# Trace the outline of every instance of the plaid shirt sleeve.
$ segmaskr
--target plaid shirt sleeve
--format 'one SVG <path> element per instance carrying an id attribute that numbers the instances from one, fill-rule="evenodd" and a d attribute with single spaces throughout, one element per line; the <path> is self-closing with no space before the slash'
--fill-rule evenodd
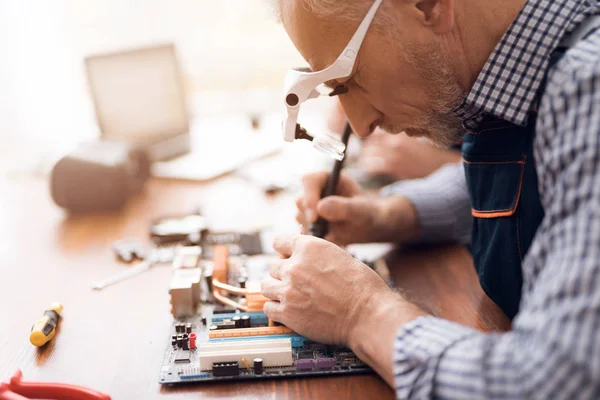
<path id="1" fill-rule="evenodd" d="M 398 398 L 454 398 L 458 399 L 507 398 L 575 398 L 600 399 L 600 52 L 600 32 L 597 32 L 566 59 L 561 60 L 552 74 L 540 106 L 535 144 L 536 165 L 542 202 L 546 214 L 523 265 L 523 297 L 520 311 L 513 323 L 513 330 L 507 333 L 483 334 L 453 323 L 432 317 L 421 317 L 399 328 L 394 349 L 395 385 Z"/>
<path id="2" fill-rule="evenodd" d="M 417 212 L 421 229 L 421 236 L 418 241 L 425 242 L 450 242 L 469 243 L 472 223 L 470 199 L 466 184 L 465 172 L 462 163 L 447 164 L 426 178 L 397 182 L 382 189 L 381 195 L 386 196 L 400 195 L 406 197 L 414 206 Z"/>

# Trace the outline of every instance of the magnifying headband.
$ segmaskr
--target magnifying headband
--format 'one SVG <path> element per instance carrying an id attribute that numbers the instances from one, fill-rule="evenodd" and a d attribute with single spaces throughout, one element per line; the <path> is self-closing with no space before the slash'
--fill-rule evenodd
<path id="1" fill-rule="evenodd" d="M 361 46 L 377 11 L 383 0 L 376 0 L 371 7 L 348 44 L 334 63 L 321 71 L 313 72 L 309 69 L 290 69 L 286 76 L 284 84 L 284 99 L 286 107 L 286 112 L 283 123 L 284 140 L 290 142 L 296 139 L 307 139 L 312 140 L 311 136 L 297 124 L 300 105 L 307 100 L 315 98 L 321 95 L 335 96 L 347 92 L 347 88 L 342 85 L 328 93 L 322 90 L 323 83 L 333 80 L 346 78 L 351 75 Z M 344 149 L 342 148 L 342 157 Z"/>

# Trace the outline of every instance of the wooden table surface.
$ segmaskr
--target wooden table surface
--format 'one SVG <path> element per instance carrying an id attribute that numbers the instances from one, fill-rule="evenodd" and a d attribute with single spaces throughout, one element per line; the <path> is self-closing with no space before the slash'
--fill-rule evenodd
<path id="1" fill-rule="evenodd" d="M 245 229 L 292 220 L 294 208 L 291 195 L 267 197 L 247 182 L 235 177 L 227 177 L 211 183 L 198 183 L 154 180 L 121 211 L 85 216 L 67 217 L 50 199 L 47 182 L 38 178 L 0 178 L 0 379 L 8 378 L 18 368 L 22 369 L 25 380 L 66 382 L 90 387 L 110 394 L 113 399 L 254 398 L 312 399 L 325 398 L 394 398 L 393 391 L 374 375 L 328 378 L 299 379 L 227 384 L 194 385 L 172 388 L 162 387 L 157 383 L 159 368 L 172 319 L 169 310 L 168 286 L 170 271 L 168 267 L 158 267 L 133 279 L 98 292 L 90 290 L 92 282 L 123 270 L 124 266 L 115 261 L 110 246 L 114 240 L 132 237 L 146 238 L 149 221 L 159 216 L 185 213 L 199 206 L 217 229 Z M 391 253 L 387 259 L 393 278 L 405 295 L 434 314 L 483 330 L 509 329 L 509 321 L 481 291 L 467 251 L 460 247 L 451 246 L 434 249 L 417 249 Z M 65 308 L 57 337 L 44 348 L 38 350 L 29 343 L 28 336 L 31 325 L 55 299 L 62 302 Z"/>

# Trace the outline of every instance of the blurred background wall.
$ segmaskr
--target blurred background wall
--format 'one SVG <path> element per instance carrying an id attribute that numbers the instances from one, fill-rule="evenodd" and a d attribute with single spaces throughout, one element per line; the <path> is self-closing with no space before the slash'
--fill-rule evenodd
<path id="1" fill-rule="evenodd" d="M 268 0 L 0 0 L 0 168 L 35 168 L 50 156 L 64 151 L 79 141 L 95 138 L 99 134 L 87 88 L 83 59 L 89 55 L 168 42 L 176 43 L 185 76 L 185 86 L 191 100 L 190 107 L 194 116 L 228 112 L 262 112 L 279 108 L 282 83 L 287 67 L 305 64 L 274 17 Z"/>

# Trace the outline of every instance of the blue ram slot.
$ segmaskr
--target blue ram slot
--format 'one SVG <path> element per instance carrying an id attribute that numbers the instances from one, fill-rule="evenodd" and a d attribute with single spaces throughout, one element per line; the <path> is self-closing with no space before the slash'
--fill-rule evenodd
<path id="1" fill-rule="evenodd" d="M 281 339 L 290 338 L 292 347 L 303 347 L 304 343 L 307 339 L 297 334 L 283 334 L 281 335 L 276 335 L 254 336 L 235 337 L 229 338 L 215 338 L 209 339 L 210 343 L 218 342 L 241 341 L 255 340 L 276 339 Z"/>
<path id="2" fill-rule="evenodd" d="M 250 322 L 251 326 L 264 325 L 268 324 L 268 319 L 263 312 L 243 312 L 241 313 L 214 314 L 211 318 L 212 323 L 221 322 L 226 319 L 231 319 L 236 316 L 242 317 L 243 316 L 250 316 Z"/>

